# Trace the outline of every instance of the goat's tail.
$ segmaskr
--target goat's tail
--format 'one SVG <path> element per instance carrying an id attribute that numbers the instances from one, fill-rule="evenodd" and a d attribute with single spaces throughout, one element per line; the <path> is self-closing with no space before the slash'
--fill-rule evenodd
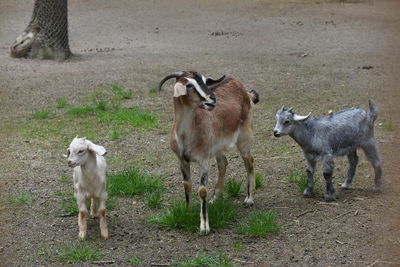
<path id="1" fill-rule="evenodd" d="M 250 90 L 248 93 L 250 97 L 250 98 L 254 104 L 257 104 L 259 101 L 259 94 L 254 90 Z"/>
<path id="2" fill-rule="evenodd" d="M 378 116 L 378 112 L 376 104 L 374 100 L 370 99 L 368 100 L 370 112 L 372 121 L 374 122 L 377 118 Z"/>

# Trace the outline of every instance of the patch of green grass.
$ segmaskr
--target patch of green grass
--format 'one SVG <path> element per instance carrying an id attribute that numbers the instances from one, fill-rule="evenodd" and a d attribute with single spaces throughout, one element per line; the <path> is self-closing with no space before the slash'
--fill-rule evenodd
<path id="1" fill-rule="evenodd" d="M 292 171 L 288 176 L 288 181 L 296 185 L 297 188 L 300 193 L 304 193 L 303 192 L 307 187 L 307 174 L 304 172 L 296 171 Z M 316 186 L 317 180 L 314 180 L 314 189 Z"/>
<path id="2" fill-rule="evenodd" d="M 79 211 L 76 200 L 72 192 L 62 192 L 58 191 L 60 192 L 56 192 L 56 195 L 64 197 L 62 200 L 61 205 L 61 211 L 64 213 L 68 214 L 72 214 L 79 213 Z"/>
<path id="3" fill-rule="evenodd" d="M 6 200 L 6 202 L 13 204 L 23 204 L 28 202 L 31 201 L 32 197 L 32 194 L 28 193 L 19 193 L 8 197 Z"/>
<path id="4" fill-rule="evenodd" d="M 158 91 L 157 87 L 153 87 L 149 89 L 149 94 L 150 96 L 154 96 L 157 95 Z"/>
<path id="5" fill-rule="evenodd" d="M 227 254 L 221 252 L 219 253 L 215 253 L 208 255 L 204 253 L 197 253 L 195 257 L 190 259 L 188 259 L 181 261 L 176 262 L 174 265 L 180 267 L 228 267 L 233 266 L 233 264 L 231 260 Z"/>
<path id="6" fill-rule="evenodd" d="M 149 207 L 156 208 L 160 208 L 161 206 L 161 192 L 159 191 L 157 191 L 146 195 L 146 203 Z"/>
<path id="7" fill-rule="evenodd" d="M 113 84 L 112 86 L 111 84 L 110 90 L 114 92 L 114 97 L 119 100 L 127 99 L 131 99 L 132 97 L 132 91 L 130 90 L 126 90 L 117 84 Z"/>
<path id="8" fill-rule="evenodd" d="M 131 256 L 130 258 L 129 256 L 128 262 L 133 265 L 135 265 L 143 262 L 144 260 L 135 256 Z"/>
<path id="9" fill-rule="evenodd" d="M 110 140 L 115 140 L 120 138 L 121 136 L 121 134 L 115 129 L 113 129 L 108 132 L 108 136 Z"/>
<path id="10" fill-rule="evenodd" d="M 107 179 L 108 183 L 108 192 L 110 196 L 131 196 L 154 192 L 163 189 L 162 185 L 161 180 L 143 172 L 138 169 L 134 167 L 130 167 L 122 171 L 122 172 L 110 175 Z"/>
<path id="11" fill-rule="evenodd" d="M 264 178 L 260 173 L 256 173 L 255 176 L 255 188 L 257 189 L 261 188 L 264 184 Z"/>
<path id="12" fill-rule="evenodd" d="M 225 190 L 226 194 L 230 197 L 236 197 L 240 195 L 241 191 L 241 189 L 242 181 L 239 182 L 234 180 L 235 179 L 228 179 L 228 180 L 225 186 Z"/>
<path id="13" fill-rule="evenodd" d="M 120 109 L 115 110 L 108 112 L 98 113 L 97 116 L 100 122 L 107 123 L 111 122 L 122 123 L 126 123 L 134 126 L 141 127 L 148 129 L 153 129 L 157 127 L 159 123 L 154 113 L 150 111 L 133 108 L 131 109 L 120 108 Z"/>
<path id="14" fill-rule="evenodd" d="M 67 263 L 73 263 L 77 262 L 86 261 L 99 260 L 102 256 L 101 252 L 97 249 L 92 247 L 86 242 L 80 242 L 80 243 L 67 246 L 63 248 L 58 252 L 59 260 L 60 262 Z"/>
<path id="15" fill-rule="evenodd" d="M 200 210 L 200 206 L 199 202 L 188 208 L 185 201 L 175 201 L 167 210 L 149 220 L 151 223 L 155 223 L 165 227 L 180 229 L 193 232 L 199 231 L 200 217 L 199 218 Z M 212 229 L 216 229 L 224 227 L 230 224 L 235 219 L 237 211 L 237 208 L 232 200 L 220 197 L 213 202 L 207 205 L 210 226 Z"/>
<path id="16" fill-rule="evenodd" d="M 392 121 L 390 120 L 386 120 L 382 123 L 382 127 L 384 131 L 393 131 L 394 129 L 394 125 Z"/>
<path id="17" fill-rule="evenodd" d="M 279 227 L 276 221 L 276 213 L 272 211 L 271 212 L 259 211 L 255 211 L 248 221 L 237 229 L 239 233 L 252 237 L 261 237 L 266 235 L 269 233 L 279 232 Z"/>
<path id="18" fill-rule="evenodd" d="M 243 241 L 240 239 L 239 239 L 235 241 L 234 244 L 234 250 L 238 252 L 242 250 L 243 248 Z"/>
<path id="19" fill-rule="evenodd" d="M 70 178 L 67 177 L 63 175 L 61 177 L 60 175 L 59 181 L 63 183 L 69 183 L 71 181 Z"/>
<path id="20" fill-rule="evenodd" d="M 66 107 L 66 106 L 68 103 L 66 99 L 64 98 L 59 98 L 58 100 L 57 98 L 56 105 L 55 104 L 56 108 L 60 108 L 58 109 L 62 108 Z"/>
<path id="21" fill-rule="evenodd" d="M 36 119 L 47 119 L 49 117 L 50 113 L 50 111 L 46 110 L 37 110 L 32 112 L 32 117 Z"/>
<path id="22" fill-rule="evenodd" d="M 96 110 L 96 106 L 92 105 L 80 105 L 73 107 L 68 110 L 67 113 L 69 115 L 77 116 L 81 116 L 90 113 L 94 113 Z"/>

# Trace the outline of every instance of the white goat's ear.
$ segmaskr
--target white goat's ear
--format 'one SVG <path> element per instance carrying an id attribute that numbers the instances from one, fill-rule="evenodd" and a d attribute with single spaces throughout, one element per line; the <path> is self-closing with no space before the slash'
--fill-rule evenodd
<path id="1" fill-rule="evenodd" d="M 295 121 L 301 121 L 305 120 L 310 116 L 311 112 L 307 115 L 306 116 L 296 115 L 298 114 L 294 114 L 293 119 Z"/>
<path id="2" fill-rule="evenodd" d="M 174 97 L 179 97 L 187 94 L 187 90 L 186 86 L 179 82 L 174 85 Z"/>
<path id="3" fill-rule="evenodd" d="M 86 141 L 88 145 L 88 150 L 89 150 L 96 153 L 97 154 L 101 156 L 103 156 L 107 154 L 107 152 L 105 148 L 103 146 L 97 145 L 88 140 L 86 140 Z"/>

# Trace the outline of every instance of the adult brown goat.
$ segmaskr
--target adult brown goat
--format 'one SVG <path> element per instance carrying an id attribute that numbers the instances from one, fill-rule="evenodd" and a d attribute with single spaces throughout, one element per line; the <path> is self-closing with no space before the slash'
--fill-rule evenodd
<path id="1" fill-rule="evenodd" d="M 224 152 L 228 149 L 236 145 L 244 161 L 247 172 L 247 194 L 244 203 L 248 205 L 254 205 L 255 182 L 253 160 L 251 149 L 253 142 L 252 120 L 253 104 L 258 102 L 258 94 L 254 90 L 247 92 L 242 84 L 237 79 L 222 77 L 216 81 L 193 71 L 182 71 L 173 73 L 164 78 L 160 83 L 159 90 L 168 79 L 175 78 L 173 103 L 174 107 L 174 123 L 171 131 L 170 144 L 171 148 L 177 156 L 180 162 L 180 168 L 182 173 L 187 205 L 190 205 L 192 186 L 190 176 L 190 162 L 198 162 L 200 166 L 200 186 L 198 191 L 201 201 L 200 222 L 200 232 L 207 235 L 210 230 L 207 209 L 207 194 L 206 184 L 208 177 L 209 168 L 208 159 L 215 156 L 218 168 L 218 180 L 214 189 L 214 197 L 220 196 L 223 192 L 227 161 Z"/>

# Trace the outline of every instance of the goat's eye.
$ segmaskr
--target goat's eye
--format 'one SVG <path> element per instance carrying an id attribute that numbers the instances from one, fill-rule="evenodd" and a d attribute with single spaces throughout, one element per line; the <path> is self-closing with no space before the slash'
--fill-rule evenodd
<path id="1" fill-rule="evenodd" d="M 284 121 L 284 125 L 288 125 L 290 122 L 291 121 L 288 120 Z"/>
<path id="2" fill-rule="evenodd" d="M 78 153 L 81 154 L 86 150 L 79 150 Z"/>
<path id="3" fill-rule="evenodd" d="M 68 148 L 67 152 L 67 156 L 71 155 L 70 154 L 70 150 Z"/>

